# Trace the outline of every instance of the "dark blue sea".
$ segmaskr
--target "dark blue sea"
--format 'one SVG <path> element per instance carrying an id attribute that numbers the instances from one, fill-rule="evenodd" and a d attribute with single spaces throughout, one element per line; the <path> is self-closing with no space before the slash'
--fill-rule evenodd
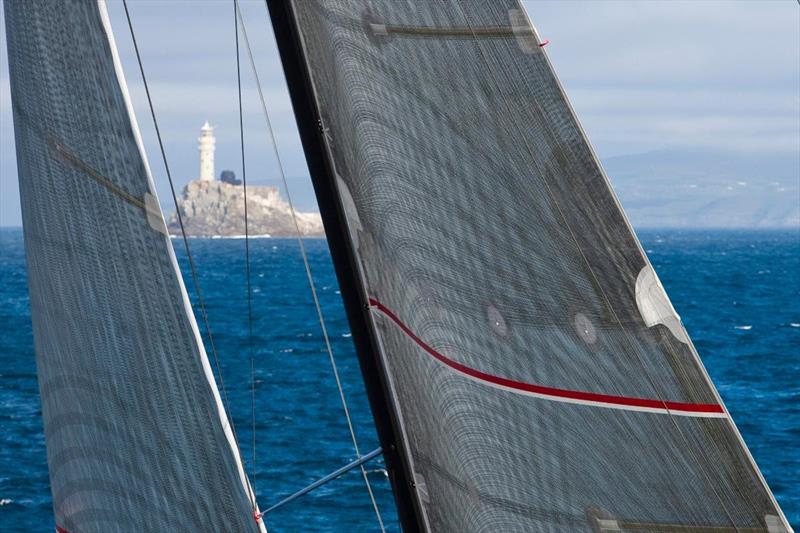
<path id="1" fill-rule="evenodd" d="M 800 231 L 642 231 L 639 235 L 723 398 L 788 518 L 797 527 L 800 523 Z M 262 508 L 352 459 L 354 454 L 312 302 L 296 240 L 262 239 L 251 241 L 257 393 L 256 488 Z M 20 229 L 0 229 L 0 532 L 54 530 L 31 331 L 22 236 Z M 196 261 L 237 429 L 249 472 L 252 467 L 246 297 L 244 288 L 243 241 L 194 239 L 189 241 Z M 352 472 L 269 516 L 268 524 L 271 532 L 318 531 L 376 531 L 376 521 L 360 476 Z M 307 240 L 306 245 L 363 453 L 378 446 L 326 243 L 322 240 Z M 370 464 L 372 482 L 388 529 L 398 530 L 390 489 L 378 463 Z M 185 259 L 181 241 L 173 241 L 180 258 Z"/>

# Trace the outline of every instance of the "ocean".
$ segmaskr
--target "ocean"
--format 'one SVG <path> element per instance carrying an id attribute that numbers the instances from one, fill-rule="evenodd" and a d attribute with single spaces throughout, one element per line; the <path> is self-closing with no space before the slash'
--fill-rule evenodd
<path id="1" fill-rule="evenodd" d="M 800 350 L 800 231 L 767 231 L 641 230 L 640 238 L 697 347 L 704 362 L 756 460 L 792 524 L 800 526 Z M 304 272 L 297 242 L 290 239 L 251 240 L 256 374 L 256 491 L 262 508 L 351 460 L 354 454 Z M 0 531 L 54 531 L 34 357 L 21 229 L 0 229 L 0 484 Z M 252 473 L 250 377 L 247 347 L 247 307 L 244 279 L 244 240 L 190 239 L 190 245 L 196 261 L 247 470 Z M 353 472 L 268 515 L 270 532 L 319 531 L 376 531 L 376 521 L 361 476 Z M 306 245 L 362 453 L 378 446 L 328 250 L 324 240 L 306 240 Z M 398 530 L 390 488 L 379 462 L 368 464 L 378 503 L 388 530 Z M 182 265 L 186 264 L 181 241 L 173 241 Z"/>

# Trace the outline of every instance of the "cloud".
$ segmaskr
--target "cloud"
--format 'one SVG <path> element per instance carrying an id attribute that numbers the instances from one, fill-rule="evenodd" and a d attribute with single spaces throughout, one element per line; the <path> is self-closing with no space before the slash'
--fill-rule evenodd
<path id="1" fill-rule="evenodd" d="M 742 151 L 796 153 L 800 144 L 800 8 L 791 0 L 722 2 L 717 0 L 660 2 L 545 0 L 525 2 L 540 34 L 552 42 L 546 49 L 588 134 L 602 158 L 666 148 L 723 149 Z M 175 178 L 181 184 L 197 174 L 196 138 L 200 124 L 207 119 L 217 126 L 217 167 L 239 169 L 235 55 L 232 6 L 228 1 L 130 2 L 130 9 Z M 314 201 L 282 71 L 263 0 L 243 0 L 241 4 L 282 156 L 300 208 L 313 208 Z M 19 210 L 4 37 L 0 70 L 0 224 L 19 224 Z M 278 176 L 248 64 L 243 54 L 245 129 L 250 180 L 276 183 Z M 161 176 L 157 149 L 122 4 L 111 0 L 108 9 L 154 173 Z M 162 177 L 158 178 L 161 199 L 169 197 Z"/>
<path id="2" fill-rule="evenodd" d="M 540 33 L 551 40 L 550 52 L 558 56 L 562 75 L 576 81 L 593 82 L 604 80 L 622 83 L 713 85 L 734 82 L 741 85 L 760 86 L 764 83 L 784 82 L 795 88 L 798 81 L 797 59 L 800 55 L 797 39 L 800 28 L 797 4 L 789 0 L 757 1 L 699 1 L 644 2 L 616 1 L 525 2 Z"/>
<path id="3" fill-rule="evenodd" d="M 796 3 L 786 0 L 760 2 L 684 1 L 663 2 L 587 1 L 554 2 L 549 0 L 525 2 L 540 34 L 552 42 L 546 49 L 589 135 L 602 157 L 671 147 L 726 148 L 731 150 L 797 152 L 800 141 L 800 9 Z"/>

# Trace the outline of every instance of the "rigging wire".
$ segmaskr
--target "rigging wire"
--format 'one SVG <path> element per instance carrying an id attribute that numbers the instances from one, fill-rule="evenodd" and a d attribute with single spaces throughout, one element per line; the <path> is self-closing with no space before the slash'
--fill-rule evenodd
<path id="1" fill-rule="evenodd" d="M 517 127 L 519 131 L 519 138 L 523 140 L 526 147 L 542 177 L 545 188 L 551 198 L 588 270 L 600 292 L 608 309 L 630 342 L 630 336 L 619 317 L 583 250 L 570 224 L 548 182 L 538 165 L 534 151 L 521 128 Z M 739 530 L 734 520 L 716 489 L 709 475 L 703 467 L 703 464 L 693 452 L 691 444 L 675 420 L 674 416 L 661 396 L 653 378 L 648 373 L 644 362 L 638 352 L 634 348 L 633 350 L 644 371 L 645 376 L 655 395 L 662 403 L 668 414 L 668 418 L 676 428 L 679 436 L 686 442 L 686 448 L 698 464 L 700 470 L 720 504 L 724 513 L 735 530 Z M 461 0 L 454 0 L 457 9 L 471 31 L 473 41 L 484 64 L 490 76 L 497 87 L 503 87 L 496 75 L 492 64 L 478 38 L 473 26 L 461 4 Z M 513 112 L 506 99 L 502 99 L 507 116 L 514 117 Z M 648 266 L 649 262 L 643 252 L 641 252 Z M 512 120 L 512 124 L 517 125 L 517 121 Z"/>
<path id="2" fill-rule="evenodd" d="M 255 387 L 255 370 L 253 348 L 253 311 L 251 277 L 247 191 L 246 165 L 243 122 L 242 95 L 239 36 L 238 0 L 233 0 L 236 54 L 236 62 L 240 143 L 241 155 L 244 211 L 245 247 L 245 261 L 248 319 L 248 347 L 251 387 L 252 459 L 251 475 L 252 485 L 252 502 L 254 513 L 256 508 L 256 495 L 255 491 L 256 479 L 256 410 Z"/>
<path id="3" fill-rule="evenodd" d="M 241 26 L 243 40 L 255 81 L 270 139 L 273 153 L 277 163 L 284 190 L 286 194 L 304 267 L 328 356 L 332 369 L 354 450 L 358 459 L 362 458 L 349 409 L 331 344 L 326 324 L 317 293 L 315 283 L 303 240 L 281 157 L 278 149 L 274 131 L 264 96 L 242 14 L 236 1 L 237 13 Z M 360 468 L 381 532 L 385 532 L 385 526 L 365 467 L 361 463 Z"/>
<path id="4" fill-rule="evenodd" d="M 128 0 L 123 0 L 123 5 L 140 73 L 146 93 L 149 108 L 171 192 L 191 274 L 201 316 L 214 360 L 223 400 L 223 406 L 232 434 L 238 456 L 241 458 L 241 450 L 229 406 L 229 402 L 216 346 L 213 338 L 194 260 L 191 254 L 189 243 L 185 230 L 174 184 L 171 174 L 151 95 L 128 6 Z M 252 485 L 246 483 L 251 501 L 255 504 Z"/>

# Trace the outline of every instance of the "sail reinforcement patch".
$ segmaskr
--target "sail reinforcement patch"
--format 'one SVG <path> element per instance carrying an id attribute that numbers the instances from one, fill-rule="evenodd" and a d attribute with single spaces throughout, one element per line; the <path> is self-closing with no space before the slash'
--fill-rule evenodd
<path id="1" fill-rule="evenodd" d="M 646 325 L 650 327 L 661 324 L 668 328 L 674 337 L 684 344 L 688 344 L 688 339 L 678 316 L 652 266 L 648 264 L 642 269 L 637 277 L 635 288 L 635 297 L 637 306 Z"/>
<path id="2" fill-rule="evenodd" d="M 144 208 L 148 223 L 153 229 L 165 235 L 169 235 L 167 229 L 157 198 L 148 192 L 145 192 L 144 197 Z"/>
<path id="3" fill-rule="evenodd" d="M 577 313 L 574 318 L 573 324 L 576 331 L 580 338 L 588 344 L 593 345 L 597 340 L 597 335 L 595 327 L 589 318 L 582 313 Z"/>
<path id="4" fill-rule="evenodd" d="M 538 40 L 532 31 L 526 15 L 522 10 L 516 9 L 510 9 L 509 14 L 510 24 L 517 43 L 520 49 L 526 54 L 533 54 L 538 50 L 539 46 Z"/>
<path id="5" fill-rule="evenodd" d="M 504 318 L 498 309 L 493 305 L 491 304 L 487 306 L 486 314 L 487 312 L 487 318 L 491 328 L 494 332 L 502 337 L 506 336 L 508 332 L 508 328 Z"/>

